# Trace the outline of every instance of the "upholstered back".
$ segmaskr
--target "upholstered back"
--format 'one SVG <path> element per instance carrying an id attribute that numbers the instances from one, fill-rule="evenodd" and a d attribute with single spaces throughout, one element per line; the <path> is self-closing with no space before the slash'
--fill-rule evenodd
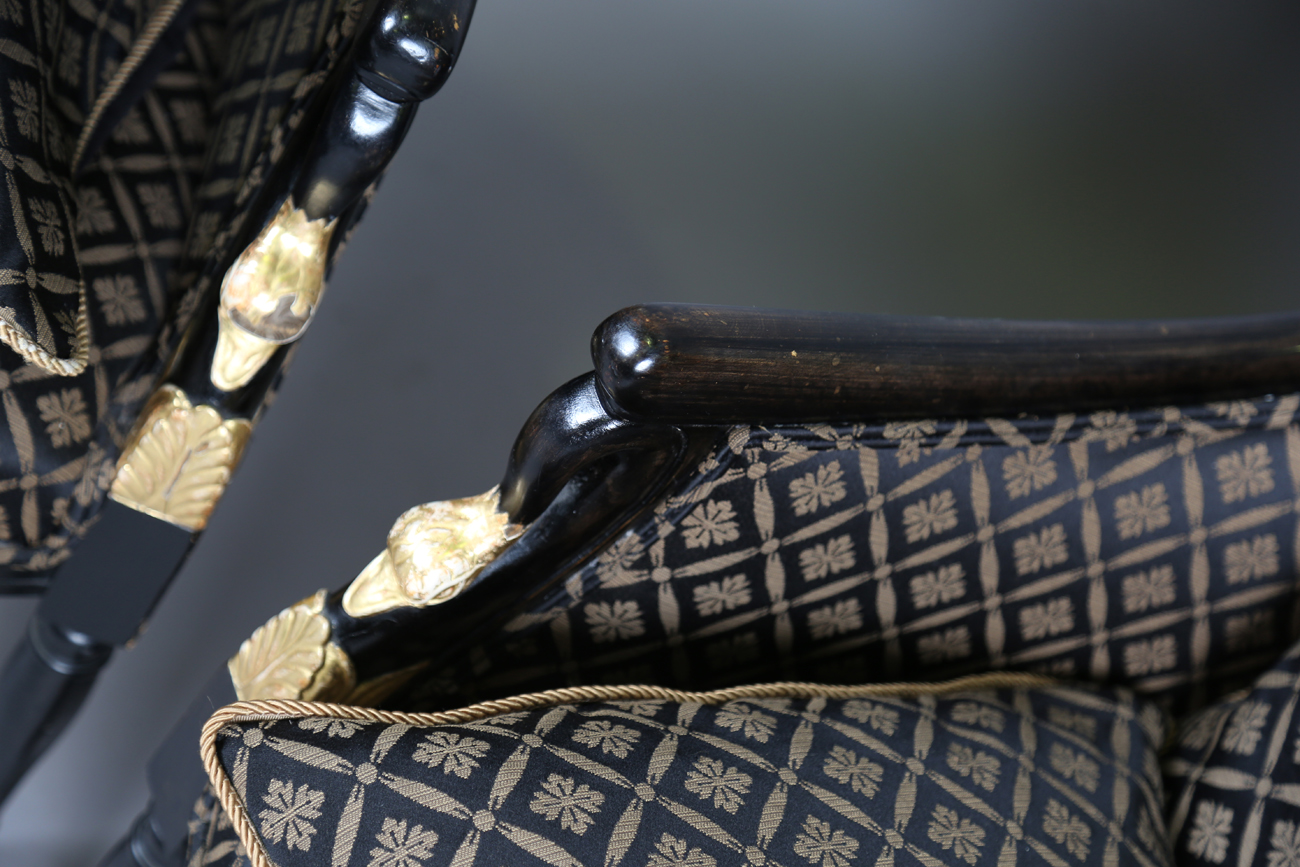
<path id="1" fill-rule="evenodd" d="M 1231 403 L 1036 419 L 925 420 L 847 427 L 736 428 L 722 435 L 712 456 L 594 560 L 503 630 L 455 653 L 458 662 L 392 699 L 392 707 L 419 708 L 580 683 L 653 683 L 695 689 L 779 679 L 848 683 L 941 678 L 972 671 L 1016 669 L 1133 688 L 1180 713 L 1251 679 L 1290 644 L 1296 600 L 1296 503 L 1300 488 L 1300 431 L 1294 418 L 1300 399 L 1292 395 Z"/>
<path id="2" fill-rule="evenodd" d="M 9 2 L 0 5 L 5 98 L 0 109 L 0 212 L 9 226 L 0 247 L 0 364 L 0 590 L 39 589 L 51 569 L 69 556 L 108 492 L 119 450 L 210 274 L 288 136 L 342 51 L 360 5 L 346 16 L 337 0 L 295 0 L 143 4 L 113 1 L 100 3 Z M 70 163 L 100 105 L 113 96 L 129 107 L 74 177 Z M 175 43 L 151 41 L 170 15 L 190 15 L 174 61 L 151 55 L 177 51 Z M 137 61 L 159 67 L 152 77 L 124 79 L 121 72 Z M 128 92 L 113 90 L 127 80 Z"/>

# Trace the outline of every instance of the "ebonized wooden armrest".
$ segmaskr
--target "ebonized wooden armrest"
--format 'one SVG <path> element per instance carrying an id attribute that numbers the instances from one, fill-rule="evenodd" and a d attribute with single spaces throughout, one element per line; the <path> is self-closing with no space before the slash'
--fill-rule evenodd
<path id="1" fill-rule="evenodd" d="M 1063 411 L 1113 406 L 1224 399 L 1295 389 L 1300 383 L 1300 313 L 1206 319 L 1060 322 L 903 317 L 676 304 L 649 304 L 624 309 L 605 320 L 593 336 L 592 350 L 602 402 L 615 417 L 672 424 L 771 423 L 976 414 L 993 415 Z"/>

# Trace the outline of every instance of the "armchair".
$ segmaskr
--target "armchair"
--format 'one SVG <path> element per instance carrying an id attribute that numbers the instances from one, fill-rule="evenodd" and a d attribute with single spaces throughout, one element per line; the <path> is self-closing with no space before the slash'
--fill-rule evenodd
<path id="1" fill-rule="evenodd" d="M 331 743 L 297 744 L 274 720 L 300 718 L 302 730 L 334 731 L 319 718 L 394 723 L 394 731 L 459 720 L 455 713 L 421 719 L 387 712 L 437 712 L 483 700 L 496 713 L 549 689 L 564 703 L 624 698 L 711 702 L 742 682 L 795 681 L 797 698 L 926 694 L 915 682 L 1003 671 L 1010 680 L 956 684 L 1039 689 L 1073 681 L 1134 690 L 1143 701 L 1125 714 L 1181 717 L 1258 676 L 1289 645 L 1297 599 L 1292 550 L 1296 537 L 1292 461 L 1298 398 L 1282 390 L 1296 375 L 1296 317 L 1107 324 L 900 319 L 651 304 L 610 317 L 592 338 L 596 372 L 561 387 L 525 423 L 501 484 L 484 496 L 415 508 L 395 523 L 386 548 L 345 590 L 319 593 L 287 609 L 256 632 L 214 679 L 150 770 L 159 799 L 112 864 L 179 846 L 185 780 L 202 779 L 189 745 L 215 702 L 250 699 L 215 717 L 204 733 L 204 760 L 233 823 L 202 797 L 187 858 L 236 864 L 235 829 L 256 864 L 365 863 L 356 822 L 376 824 L 340 789 L 321 823 L 323 850 L 282 832 L 248 787 L 248 750 L 221 747 L 230 724 L 260 720 L 248 749 L 270 737 L 271 780 L 300 762 L 329 771 Z M 963 416 L 923 418 L 931 391 L 962 401 Z M 1111 834 L 1130 850 L 1144 833 L 1136 826 Z M 587 684 L 630 684 L 643 693 L 591 690 Z M 1194 392 L 1211 403 L 1158 406 L 1163 396 L 1186 401 Z M 1142 762 L 1153 764 L 1163 736 L 1152 733 Z M 1152 833 L 1163 839 L 1164 823 L 1144 808 Z M 929 388 L 907 389 L 921 371 Z M 427 808 L 435 795 L 410 795 Z"/>
<path id="2" fill-rule="evenodd" d="M 560 377 L 556 377 L 554 381 L 560 381 Z M 473 487 L 469 487 L 469 490 L 473 490 Z M 410 501 L 413 502 L 413 499 Z M 611 306 L 612 308 L 612 304 L 610 304 Z"/>

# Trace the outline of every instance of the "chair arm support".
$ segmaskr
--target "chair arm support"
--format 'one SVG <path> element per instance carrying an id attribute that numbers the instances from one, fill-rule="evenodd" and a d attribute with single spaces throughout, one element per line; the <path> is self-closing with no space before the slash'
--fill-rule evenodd
<path id="1" fill-rule="evenodd" d="M 602 402 L 614 417 L 668 424 L 791 423 L 919 416 L 990 415 L 1084 410 L 1108 406 L 1225 399 L 1293 389 L 1300 383 L 1300 313 L 1223 318 L 1110 322 L 1054 322 L 883 316 L 672 304 L 651 304 L 627 308 L 608 318 L 593 335 L 592 350 Z"/>

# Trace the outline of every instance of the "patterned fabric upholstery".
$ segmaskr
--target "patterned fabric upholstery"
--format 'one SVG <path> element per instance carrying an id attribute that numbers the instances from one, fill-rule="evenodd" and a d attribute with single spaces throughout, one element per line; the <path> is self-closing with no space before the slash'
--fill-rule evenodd
<path id="1" fill-rule="evenodd" d="M 517 864 L 713 867 L 736 864 L 841 867 L 851 864 L 1167 865 L 1156 753 L 1166 727 L 1160 712 L 1125 693 L 1051 688 L 986 690 L 906 698 L 768 698 L 710 704 L 639 700 L 559 705 L 496 715 L 465 713 L 458 724 L 389 723 L 318 717 L 247 718 L 223 729 L 217 741 L 221 766 L 265 851 L 278 867 L 415 867 Z M 240 858 L 229 845 L 222 864 Z"/>
<path id="2" fill-rule="evenodd" d="M 1297 729 L 1296 707 L 1300 692 L 1300 644 L 1257 680 L 1251 689 L 1207 708 L 1183 726 L 1174 749 L 1165 766 L 1170 812 L 1170 830 L 1179 859 L 1185 864 L 1266 864 L 1270 867 L 1293 867 L 1300 864 L 1300 733 Z"/>
<path id="3" fill-rule="evenodd" d="M 169 275 L 179 262 L 186 224 L 202 172 L 206 119 L 214 80 L 207 46 L 194 39 L 119 126 L 78 179 L 69 179 L 71 148 L 94 98 L 129 49 L 143 20 L 125 4 L 9 3 L 0 5 L 0 24 L 8 49 L 0 55 L 6 97 L 0 104 L 0 209 L 9 225 L 0 244 L 0 319 L 51 357 L 67 360 L 83 353 L 87 367 L 77 375 L 62 375 L 6 347 L 0 349 L 0 401 L 4 420 L 0 441 L 0 562 L 15 570 L 43 572 L 67 557 L 69 540 L 82 532 L 110 479 L 117 445 L 125 436 L 150 383 L 140 366 L 170 303 Z M 209 22 L 215 8 L 203 5 L 196 14 L 198 22 Z"/>
<path id="4" fill-rule="evenodd" d="M 965 672 L 1012 668 L 1134 688 L 1179 714 L 1253 677 L 1289 646 L 1296 603 L 1296 505 L 1300 487 L 1300 430 L 1293 421 L 1300 399 L 1289 397 L 1231 404 L 1036 420 L 926 421 L 869 426 L 735 429 L 690 479 L 552 596 L 464 654 L 460 662 L 391 706 L 421 709 L 577 683 L 657 683 L 691 690 L 792 677 L 842 683 L 949 677 Z"/>
<path id="5" fill-rule="evenodd" d="M 402 708 L 442 707 L 571 684 L 653 682 L 677 688 L 701 689 L 781 678 L 843 683 L 936 678 L 1000 668 L 1020 668 L 1107 684 L 1127 684 L 1179 715 L 1255 678 L 1293 641 L 1296 606 L 1296 504 L 1300 481 L 1300 433 L 1294 418 L 1300 399 L 1289 396 L 1239 403 L 1039 420 L 892 423 L 878 426 L 742 428 L 725 433 L 716 452 L 643 520 L 565 582 L 561 590 L 464 654 L 464 660 L 387 703 Z M 214 805 L 197 823 L 191 864 L 241 864 L 232 828 Z"/>
<path id="6" fill-rule="evenodd" d="M 200 1 L 180 53 L 142 92 L 80 176 L 69 178 L 71 150 L 96 98 L 136 41 L 155 4 L 118 1 L 58 3 L 3 0 L 0 4 L 0 61 L 5 97 L 0 103 L 0 218 L 10 225 L 0 244 L 0 331 L 9 326 L 53 358 L 76 357 L 78 307 L 85 298 L 84 371 L 64 376 L 6 347 L 0 350 L 0 589 L 22 580 L 29 588 L 65 558 L 93 520 L 111 480 L 119 449 L 205 283 L 197 277 L 224 253 L 247 205 L 327 72 L 336 62 L 356 15 L 339 15 L 347 0 L 246 0 L 224 6 Z"/>
<path id="7" fill-rule="evenodd" d="M 230 818 L 221 807 L 209 785 L 194 803 L 193 817 L 188 824 L 186 867 L 248 867 L 247 851 L 235 833 Z"/>

